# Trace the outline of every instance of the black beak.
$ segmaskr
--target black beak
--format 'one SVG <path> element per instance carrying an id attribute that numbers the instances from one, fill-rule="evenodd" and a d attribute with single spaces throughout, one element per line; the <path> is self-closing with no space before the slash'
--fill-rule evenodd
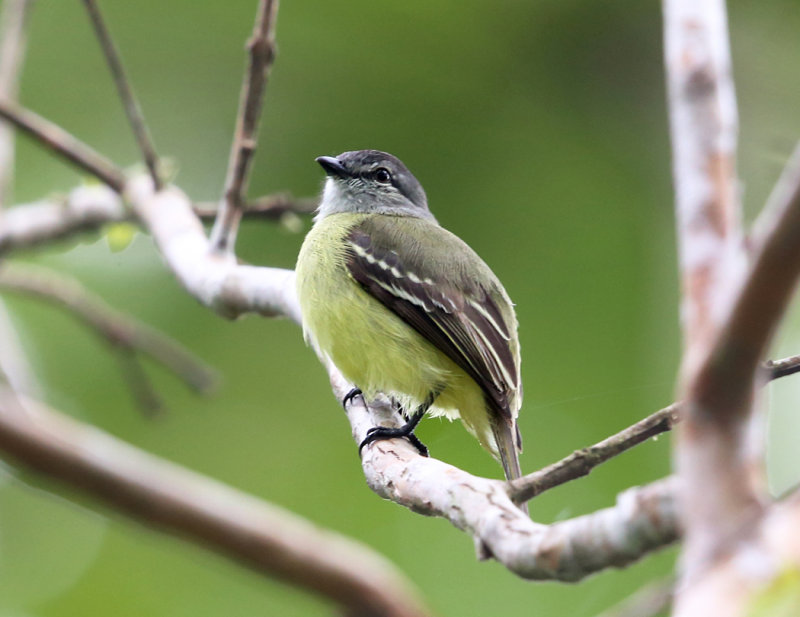
<path id="1" fill-rule="evenodd" d="M 328 156 L 321 156 L 315 159 L 323 168 L 328 176 L 345 177 L 349 175 L 346 169 L 337 158 Z"/>

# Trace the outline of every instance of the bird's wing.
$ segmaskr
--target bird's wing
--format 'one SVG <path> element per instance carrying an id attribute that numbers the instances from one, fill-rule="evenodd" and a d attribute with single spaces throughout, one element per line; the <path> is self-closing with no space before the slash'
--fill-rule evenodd
<path id="1" fill-rule="evenodd" d="M 423 221 L 427 233 L 422 236 L 404 237 L 380 223 L 365 221 L 350 230 L 345 258 L 349 272 L 364 289 L 402 319 L 445 354 L 474 379 L 484 392 L 489 406 L 507 421 L 513 420 L 511 408 L 519 394 L 519 376 L 515 319 L 503 292 L 482 287 L 461 270 L 465 253 L 473 251 L 456 237 L 439 227 Z M 489 286 L 495 286 L 495 277 L 478 257 L 478 263 L 490 274 Z M 429 265 L 433 259 L 438 265 L 435 273 Z M 497 303 L 508 305 L 504 312 Z M 396 250 L 400 242 L 404 246 L 402 251 Z"/>

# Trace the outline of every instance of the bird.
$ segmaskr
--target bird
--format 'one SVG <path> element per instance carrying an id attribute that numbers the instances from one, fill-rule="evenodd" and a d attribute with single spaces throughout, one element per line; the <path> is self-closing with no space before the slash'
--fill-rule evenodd
<path id="1" fill-rule="evenodd" d="M 305 339 L 332 362 L 354 387 L 342 402 L 360 394 L 367 402 L 382 393 L 398 404 L 406 421 L 401 428 L 373 427 L 360 445 L 359 452 L 374 441 L 405 436 L 426 456 L 427 450 L 412 432 L 425 414 L 460 420 L 481 445 L 500 461 L 508 481 L 522 476 L 518 456 L 523 446 L 517 420 L 522 401 L 518 325 L 513 303 L 494 272 L 463 240 L 441 226 L 430 211 L 424 188 L 399 158 L 379 150 L 360 150 L 315 158 L 327 175 L 312 227 L 303 241 L 296 267 L 296 283 Z"/>

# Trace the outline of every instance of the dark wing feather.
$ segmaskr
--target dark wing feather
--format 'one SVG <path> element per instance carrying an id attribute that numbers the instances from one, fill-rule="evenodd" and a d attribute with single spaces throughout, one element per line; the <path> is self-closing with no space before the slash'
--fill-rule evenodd
<path id="1" fill-rule="evenodd" d="M 510 393 L 518 388 L 518 372 L 515 358 L 510 345 L 512 333 L 494 299 L 486 290 L 473 284 L 467 289 L 454 285 L 452 281 L 435 280 L 429 276 L 429 269 L 416 264 L 416 271 L 387 246 L 387 237 L 376 238 L 379 230 L 371 229 L 367 231 L 357 225 L 349 234 L 346 261 L 350 273 L 365 290 L 391 310 L 462 368 L 482 389 L 491 409 L 510 420 L 509 399 Z"/>

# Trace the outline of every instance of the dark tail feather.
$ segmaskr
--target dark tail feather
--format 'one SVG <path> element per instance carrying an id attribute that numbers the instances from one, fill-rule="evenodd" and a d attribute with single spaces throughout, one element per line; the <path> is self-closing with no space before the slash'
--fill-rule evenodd
<path id="1" fill-rule="evenodd" d="M 518 429 L 515 422 L 510 425 L 504 418 L 497 421 L 492 422 L 492 428 L 495 440 L 500 456 L 501 463 L 507 480 L 513 480 L 522 476 L 518 456 L 520 439 Z M 523 512 L 528 513 L 527 504 L 523 503 L 518 506 Z"/>

